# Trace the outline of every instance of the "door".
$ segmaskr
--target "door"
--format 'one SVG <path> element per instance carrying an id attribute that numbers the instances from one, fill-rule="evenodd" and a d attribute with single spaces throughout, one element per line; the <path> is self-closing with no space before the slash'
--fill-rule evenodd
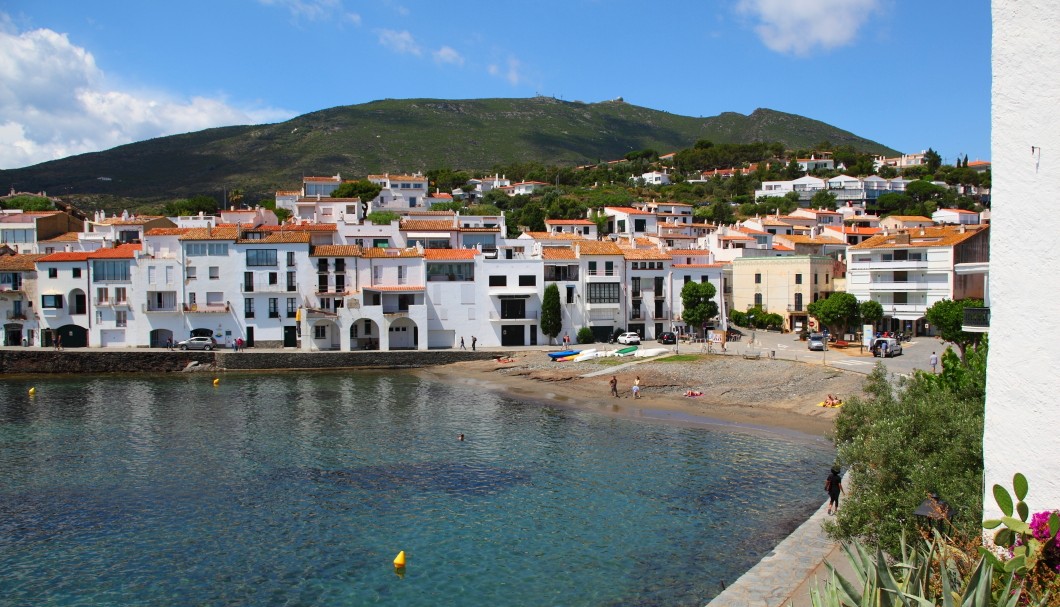
<path id="1" fill-rule="evenodd" d="M 292 348 L 297 347 L 297 327 L 293 326 L 285 326 L 284 329 L 283 346 Z"/>
<path id="2" fill-rule="evenodd" d="M 254 327 L 249 325 L 246 329 L 246 340 L 245 347 L 254 347 Z"/>
<path id="3" fill-rule="evenodd" d="M 501 328 L 502 333 L 501 338 L 501 346 L 521 346 L 525 345 L 524 326 L 520 325 L 502 325 Z"/>

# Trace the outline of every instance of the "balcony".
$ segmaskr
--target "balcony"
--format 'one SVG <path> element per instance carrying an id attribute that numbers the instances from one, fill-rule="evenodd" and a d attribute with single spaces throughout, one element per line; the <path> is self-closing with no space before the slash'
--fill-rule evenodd
<path id="1" fill-rule="evenodd" d="M 145 313 L 175 313 L 181 311 L 181 308 L 176 305 L 159 307 L 154 305 L 145 304 L 141 304 L 141 311 Z"/>
<path id="2" fill-rule="evenodd" d="M 21 293 L 23 289 L 21 284 L 15 284 L 5 283 L 0 285 L 0 294 L 7 293 Z"/>
<path id="3" fill-rule="evenodd" d="M 113 300 L 107 299 L 93 298 L 93 306 L 98 307 L 110 307 L 114 305 Z"/>
<path id="4" fill-rule="evenodd" d="M 27 320 L 26 314 L 22 312 L 7 311 L 5 317 L 6 319 L 11 320 L 23 320 L 21 321 Z"/>
<path id="5" fill-rule="evenodd" d="M 489 314 L 489 318 L 491 322 L 502 322 L 525 321 L 537 321 L 539 314 L 537 311 L 524 312 L 522 316 L 516 317 L 502 315 L 501 313 L 492 310 Z"/>
<path id="6" fill-rule="evenodd" d="M 183 311 L 187 313 L 226 313 L 230 311 L 230 307 L 226 302 L 221 304 L 182 304 Z"/>
<path id="7" fill-rule="evenodd" d="M 889 291 L 911 292 L 912 291 L 927 291 L 933 288 L 947 290 L 947 283 L 940 281 L 879 281 L 872 281 L 870 289 L 874 292 Z"/>
<path id="8" fill-rule="evenodd" d="M 980 333 L 989 331 L 990 321 L 990 308 L 985 307 L 981 308 L 964 308 L 963 313 L 962 331 Z"/>
<path id="9" fill-rule="evenodd" d="M 242 292 L 247 293 L 278 293 L 291 291 L 290 285 L 272 284 L 250 283 L 249 284 L 244 282 L 242 285 Z"/>

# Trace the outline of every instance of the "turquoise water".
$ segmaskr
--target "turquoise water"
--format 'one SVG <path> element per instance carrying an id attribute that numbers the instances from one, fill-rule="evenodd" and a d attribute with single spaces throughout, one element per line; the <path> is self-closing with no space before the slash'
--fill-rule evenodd
<path id="1" fill-rule="evenodd" d="M 0 388 L 0 605 L 539 605 L 590 606 L 703 604 L 755 563 L 823 501 L 820 478 L 832 459 L 832 449 L 819 441 L 650 423 L 520 402 L 470 387 L 432 382 L 406 373 L 354 373 L 224 376 L 216 388 L 207 376 L 9 379 Z M 396 574 L 391 561 L 403 549 L 409 561 L 403 577 Z"/>

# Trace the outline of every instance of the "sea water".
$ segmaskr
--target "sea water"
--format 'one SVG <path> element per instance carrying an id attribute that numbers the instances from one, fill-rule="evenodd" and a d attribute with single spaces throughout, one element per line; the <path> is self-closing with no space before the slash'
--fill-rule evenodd
<path id="1" fill-rule="evenodd" d="M 208 375 L 9 379 L 0 386 L 0 605 L 384 605 L 599 606 L 704 604 L 761 558 L 823 501 L 820 478 L 834 456 L 827 442 L 807 438 L 640 421 L 515 400 L 471 386 L 434 382 L 408 373 L 356 372 L 224 375 L 216 386 Z M 391 563 L 404 550 L 408 566 L 397 572 Z"/>

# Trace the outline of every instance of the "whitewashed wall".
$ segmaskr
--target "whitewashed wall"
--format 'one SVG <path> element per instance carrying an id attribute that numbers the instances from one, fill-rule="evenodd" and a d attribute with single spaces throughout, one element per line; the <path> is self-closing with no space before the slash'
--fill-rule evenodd
<path id="1" fill-rule="evenodd" d="M 1032 487 L 1028 502 L 1033 510 L 1060 508 L 1060 443 L 1054 434 L 1060 423 L 1060 318 L 1060 274 L 1060 251 L 1052 234 L 1039 238 L 1026 237 L 1037 232 L 1035 222 L 1040 213 L 1056 206 L 1054 193 L 1060 186 L 1060 115 L 1055 104 L 1060 97 L 1060 39 L 1056 35 L 1060 19 L 1054 0 L 993 0 L 992 163 L 993 171 L 990 290 L 992 305 L 984 445 L 986 473 L 984 504 L 987 519 L 998 515 L 990 489 L 995 482 L 1010 488 L 1013 472 L 1024 472 Z M 1041 309 L 1044 313 L 1039 322 L 1027 318 L 1028 309 Z"/>

